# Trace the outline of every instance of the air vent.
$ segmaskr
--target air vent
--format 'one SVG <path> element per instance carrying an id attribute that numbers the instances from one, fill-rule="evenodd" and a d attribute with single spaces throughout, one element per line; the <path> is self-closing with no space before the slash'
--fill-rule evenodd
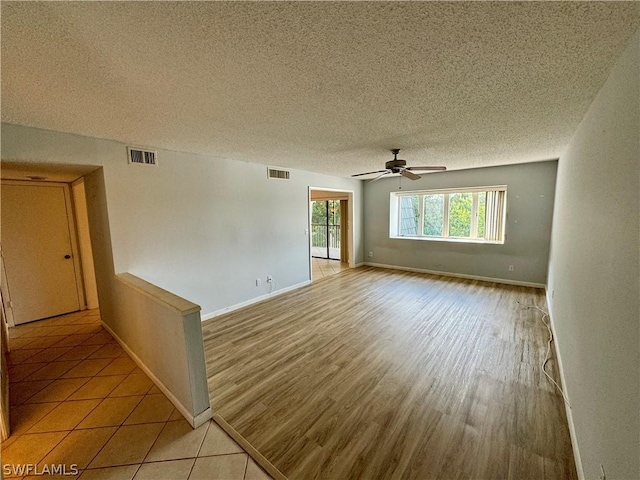
<path id="1" fill-rule="evenodd" d="M 150 150 L 146 150 L 134 147 L 127 147 L 128 159 L 128 163 L 132 164 L 149 165 L 157 165 L 157 152 Z"/>
<path id="2" fill-rule="evenodd" d="M 268 178 L 271 179 L 283 179 L 287 180 L 290 179 L 290 173 L 289 171 L 270 168 L 268 168 Z"/>

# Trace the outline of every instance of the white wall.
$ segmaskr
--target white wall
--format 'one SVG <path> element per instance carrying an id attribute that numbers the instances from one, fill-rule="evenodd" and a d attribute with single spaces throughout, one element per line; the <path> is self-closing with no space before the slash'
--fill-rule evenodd
<path id="1" fill-rule="evenodd" d="M 640 291 L 639 249 L 640 245 L 640 147 L 639 32 L 634 37 L 595 99 L 559 162 L 549 269 L 548 295 L 567 392 L 572 406 L 573 432 L 585 479 L 599 478 L 602 463 L 609 479 L 640 479 L 640 358 L 639 347 Z"/>
<path id="2" fill-rule="evenodd" d="M 158 288 L 127 273 L 116 276 L 113 267 L 113 258 L 103 168 L 99 168 L 82 178 L 86 199 L 86 212 L 91 242 L 102 321 L 109 330 L 122 344 L 131 356 L 167 396 L 194 427 L 208 419 L 212 414 L 209 404 L 199 306 Z"/>
<path id="3" fill-rule="evenodd" d="M 116 276 L 111 286 L 116 311 L 114 316 L 106 326 L 141 367 L 155 382 L 195 429 L 211 417 L 212 413 L 210 407 L 200 314 L 200 307 L 129 274 L 125 273 Z"/>
<path id="4" fill-rule="evenodd" d="M 358 181 L 293 170 L 289 181 L 267 179 L 266 166 L 212 157 L 160 150 L 156 168 L 127 164 L 125 144 L 105 140 L 6 124 L 2 124 L 2 159 L 23 162 L 49 162 L 61 164 L 86 164 L 103 166 L 115 272 L 128 272 L 200 305 L 203 317 L 210 313 L 266 294 L 270 286 L 264 281 L 271 274 L 280 289 L 309 281 L 309 243 L 305 231 L 308 227 L 308 186 L 353 190 L 355 194 L 355 262 L 362 262 L 362 182 Z M 258 277 L 263 279 L 262 287 L 254 286 Z"/>
<path id="5" fill-rule="evenodd" d="M 507 185 L 507 209 L 506 242 L 502 245 L 403 239 L 389 239 L 389 216 L 390 192 L 398 191 L 399 178 L 390 178 L 367 184 L 365 188 L 365 252 L 373 251 L 373 257 L 365 259 L 374 263 L 515 281 L 544 285 L 546 278 L 557 161 L 547 161 L 533 163 L 445 172 L 425 175 L 419 180 L 413 181 L 402 179 L 403 191 L 482 186 Z M 514 265 L 515 271 L 508 272 L 508 265 Z"/>

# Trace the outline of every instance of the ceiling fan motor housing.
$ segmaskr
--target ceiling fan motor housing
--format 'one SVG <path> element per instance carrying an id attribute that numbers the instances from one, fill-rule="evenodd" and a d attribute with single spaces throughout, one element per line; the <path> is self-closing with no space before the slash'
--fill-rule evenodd
<path id="1" fill-rule="evenodd" d="M 399 168 L 403 168 L 406 167 L 406 161 L 401 159 L 395 159 L 385 163 L 385 168 L 391 170 L 395 173 L 398 173 Z"/>

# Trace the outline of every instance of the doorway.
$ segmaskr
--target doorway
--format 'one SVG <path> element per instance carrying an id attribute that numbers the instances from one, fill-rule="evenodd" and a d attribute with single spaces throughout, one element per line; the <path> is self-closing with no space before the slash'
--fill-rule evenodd
<path id="1" fill-rule="evenodd" d="M 80 280 L 80 271 L 74 221 L 71 212 L 70 190 L 66 184 L 27 182 L 2 182 L 2 254 L 10 301 L 9 305 L 15 325 L 80 310 L 83 306 L 84 289 Z"/>
<path id="2" fill-rule="evenodd" d="M 3 163 L 2 178 L 2 234 L 0 243 L 2 254 L 0 265 L 2 277 L 2 304 L 8 326 L 13 326 L 98 306 L 96 286 L 88 224 L 83 176 L 88 167 L 62 168 L 55 170 L 56 166 L 50 164 L 41 172 L 34 172 L 38 167 L 32 165 L 28 167 L 10 162 Z"/>
<path id="3" fill-rule="evenodd" d="M 310 277 L 312 281 L 339 273 L 345 269 L 353 267 L 353 191 L 348 191 L 310 187 L 309 193 L 310 271 Z"/>

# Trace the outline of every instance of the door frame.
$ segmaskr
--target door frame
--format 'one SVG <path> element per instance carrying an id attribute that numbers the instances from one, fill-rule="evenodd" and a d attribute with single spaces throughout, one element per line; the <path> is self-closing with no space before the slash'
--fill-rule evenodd
<path id="1" fill-rule="evenodd" d="M 313 267 L 311 254 L 312 242 L 312 229 L 311 225 L 312 221 L 312 191 L 322 191 L 341 194 L 347 194 L 347 208 L 348 212 L 347 219 L 347 246 L 348 264 L 350 268 L 355 268 L 354 248 L 355 240 L 354 217 L 354 190 L 340 189 L 324 187 L 309 186 L 308 191 L 308 242 L 309 275 L 309 279 L 313 281 L 312 272 Z"/>
<path id="2" fill-rule="evenodd" d="M 2 247 L 0 243 L 0 300 L 1 308 L 4 313 L 4 317 L 8 326 L 13 327 L 15 326 L 12 309 L 8 309 L 10 296 L 9 295 L 7 279 L 4 264 L 4 257 Z"/>
<path id="3" fill-rule="evenodd" d="M 76 284 L 76 293 L 80 310 L 86 310 L 86 303 L 79 251 L 75 218 L 70 185 L 66 183 L 59 182 L 10 180 L 0 180 L 0 185 L 32 186 L 45 188 L 50 187 L 62 187 L 64 195 L 71 247 L 71 252 L 74 269 Z M 14 327 L 15 325 L 11 303 L 11 288 L 7 280 L 4 262 L 2 260 L 2 281 L 1 290 L 2 304 L 7 315 L 7 320 L 10 327 Z M 0 254 L 2 251 L 2 247 L 0 243 Z"/>
<path id="4" fill-rule="evenodd" d="M 0 441 L 5 441 L 11 435 L 10 408 L 10 400 L 9 391 L 10 387 L 8 375 L 8 364 L 6 356 L 9 351 L 8 336 L 8 329 L 5 320 L 4 308 L 0 306 L 0 321 L 2 325 L 0 325 L 0 348 L 1 352 L 0 365 L 0 427 Z"/>

